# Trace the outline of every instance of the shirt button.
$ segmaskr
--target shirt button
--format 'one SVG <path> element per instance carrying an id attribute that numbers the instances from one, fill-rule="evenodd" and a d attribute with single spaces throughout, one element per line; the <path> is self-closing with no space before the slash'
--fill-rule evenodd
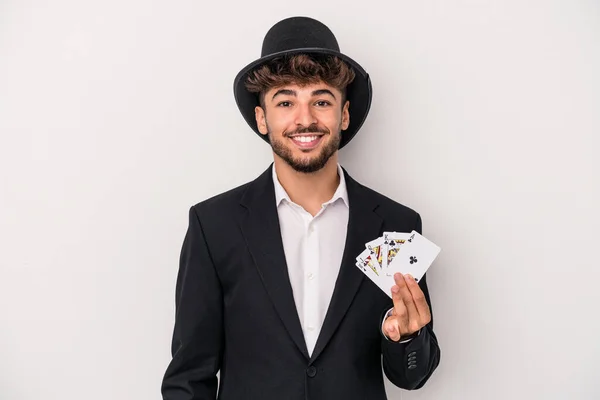
<path id="1" fill-rule="evenodd" d="M 314 231 L 314 227 L 311 225 L 308 230 L 309 234 L 312 234 Z"/>
<path id="2" fill-rule="evenodd" d="M 313 326 L 309 326 L 307 327 L 308 331 L 312 331 L 311 332 L 315 329 L 314 328 Z"/>
<path id="3" fill-rule="evenodd" d="M 309 280 L 313 280 L 314 279 L 314 275 L 313 273 L 309 273 L 307 276 Z"/>

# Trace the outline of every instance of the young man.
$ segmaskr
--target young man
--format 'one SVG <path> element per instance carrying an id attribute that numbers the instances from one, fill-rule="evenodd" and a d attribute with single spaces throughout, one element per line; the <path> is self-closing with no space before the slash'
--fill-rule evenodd
<path id="1" fill-rule="evenodd" d="M 366 243 L 386 231 L 421 232 L 420 214 L 357 183 L 338 164 L 338 151 L 352 139 L 366 118 L 371 102 L 371 85 L 367 74 L 355 61 L 340 53 L 335 37 L 327 27 L 314 19 L 297 17 L 280 21 L 268 32 L 263 43 L 262 57 L 242 70 L 233 83 L 238 106 L 248 123 L 273 149 L 274 163 L 256 180 L 193 206 L 189 215 L 189 226 L 182 248 L 176 292 L 176 318 L 172 346 L 173 357 L 161 385 L 164 400 L 216 399 L 241 400 L 386 399 L 381 366 L 392 383 L 407 390 L 423 387 L 439 363 L 440 353 L 433 327 L 425 277 L 417 284 L 413 278 L 396 273 L 391 300 L 353 264 Z"/>

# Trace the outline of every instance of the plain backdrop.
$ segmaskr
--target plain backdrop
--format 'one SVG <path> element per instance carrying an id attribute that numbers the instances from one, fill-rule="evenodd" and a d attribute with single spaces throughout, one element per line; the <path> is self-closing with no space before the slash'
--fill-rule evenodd
<path id="1" fill-rule="evenodd" d="M 282 2 L 273 0 L 232 2 L 112 0 L 99 2 L 68 0 L 0 0 L 0 400 L 125 400 L 160 399 L 159 385 L 170 358 L 176 272 L 190 205 L 255 178 L 271 163 L 271 149 L 250 130 L 235 107 L 232 80 L 241 68 L 258 57 L 265 32 L 278 20 L 295 15 L 311 16 L 324 22 L 335 32 L 343 52 L 360 62 L 373 78 L 374 96 L 371 113 L 359 135 L 341 153 L 341 162 L 358 181 L 420 212 L 424 220 L 424 235 L 443 248 L 428 275 L 436 330 L 442 350 L 441 365 L 424 388 L 412 393 L 385 383 L 391 400 L 599 399 L 600 317 L 599 263 L 600 199 L 600 3 L 596 0 L 471 0 Z"/>

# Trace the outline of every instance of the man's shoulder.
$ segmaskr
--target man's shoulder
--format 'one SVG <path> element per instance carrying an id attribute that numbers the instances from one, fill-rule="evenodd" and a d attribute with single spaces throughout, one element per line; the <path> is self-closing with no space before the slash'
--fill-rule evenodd
<path id="1" fill-rule="evenodd" d="M 378 209 L 384 212 L 388 212 L 399 213 L 409 215 L 417 215 L 418 213 L 413 209 L 408 206 L 397 201 L 383 194 L 363 185 L 364 190 L 368 193 L 368 195 L 375 199 L 378 204 Z"/>
<path id="2" fill-rule="evenodd" d="M 221 215 L 224 213 L 232 213 L 240 209 L 240 205 L 244 204 L 251 199 L 268 189 L 268 185 L 272 184 L 271 171 L 270 166 L 260 175 L 254 179 L 231 189 L 203 200 L 191 207 L 196 210 L 196 212 L 204 214 Z"/>
<path id="3" fill-rule="evenodd" d="M 232 207 L 239 205 L 244 193 L 252 182 L 251 181 L 231 189 L 203 200 L 193 205 L 193 208 L 199 212 L 201 211 L 204 213 L 208 212 L 210 213 L 231 210 Z"/>
<path id="4" fill-rule="evenodd" d="M 397 222 L 413 221 L 417 226 L 420 225 L 421 218 L 418 212 L 410 207 L 383 194 L 357 181 L 350 177 L 360 188 L 364 196 L 370 199 L 369 203 L 377 204 L 375 211 L 375 213 L 381 216 L 384 220 L 389 221 L 395 224 Z"/>

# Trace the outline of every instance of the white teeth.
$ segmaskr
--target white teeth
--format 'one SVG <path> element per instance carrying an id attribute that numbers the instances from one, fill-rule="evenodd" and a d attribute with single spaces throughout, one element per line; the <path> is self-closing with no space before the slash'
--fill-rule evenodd
<path id="1" fill-rule="evenodd" d="M 314 141 L 317 139 L 317 136 L 298 136 L 300 137 L 295 137 L 294 140 L 304 143 L 306 143 Z"/>

